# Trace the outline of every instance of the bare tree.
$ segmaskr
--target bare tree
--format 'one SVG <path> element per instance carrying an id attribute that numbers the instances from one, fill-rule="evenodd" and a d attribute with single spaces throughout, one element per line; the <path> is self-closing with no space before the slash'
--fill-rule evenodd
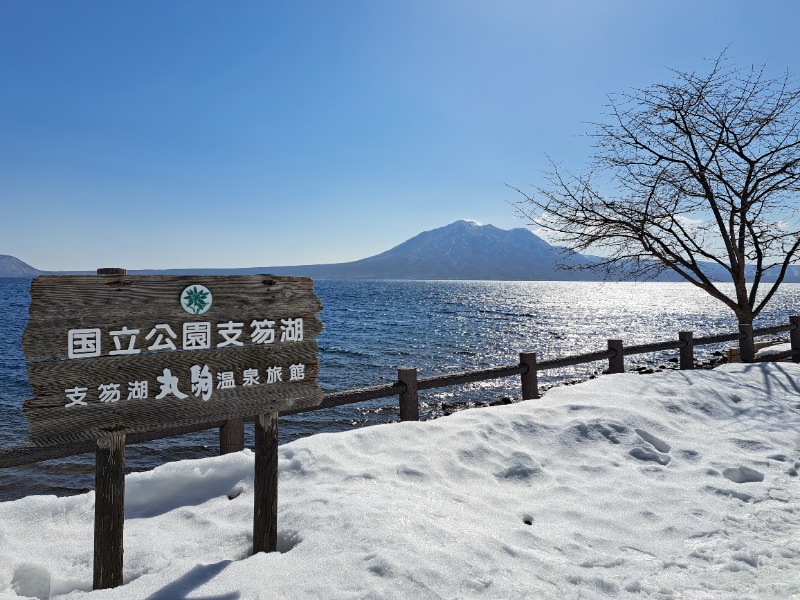
<path id="1" fill-rule="evenodd" d="M 731 308 L 741 323 L 751 323 L 776 292 L 800 247 L 800 225 L 797 218 L 800 184 L 800 90 L 788 73 L 772 79 L 762 69 L 731 68 L 723 52 L 707 75 L 674 71 L 674 81 L 610 98 L 610 122 L 595 124 L 596 153 L 587 171 L 577 174 L 566 171 L 553 162 L 546 186 L 529 195 L 514 187 L 525 198 L 515 205 L 523 214 L 552 233 L 565 247 L 578 252 L 594 251 L 601 257 L 589 266 L 622 277 L 648 278 L 670 269 Z M 733 282 L 734 294 L 725 294 L 715 282 Z"/>

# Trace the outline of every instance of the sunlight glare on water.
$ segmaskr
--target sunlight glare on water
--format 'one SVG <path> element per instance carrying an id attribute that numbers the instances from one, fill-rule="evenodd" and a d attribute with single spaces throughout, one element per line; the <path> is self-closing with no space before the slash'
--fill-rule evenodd
<path id="1" fill-rule="evenodd" d="M 678 331 L 691 330 L 697 336 L 735 331 L 737 322 L 731 310 L 688 283 L 504 282 L 470 281 L 352 281 L 318 280 L 313 285 L 325 308 L 321 316 L 325 328 L 318 338 L 321 365 L 320 384 L 329 392 L 394 382 L 399 366 L 416 366 L 420 377 L 517 364 L 519 351 L 536 351 L 538 361 L 606 349 L 606 339 L 622 339 L 626 345 L 677 339 Z M 21 402 L 30 395 L 20 342 L 27 318 L 29 280 L 0 280 L 0 323 L 0 414 L 4 431 L 0 446 L 24 444 L 26 426 L 21 414 Z M 13 470 L 0 471 L 0 499 L 23 496 L 27 493 L 72 493 L 93 488 L 92 456 L 86 455 Z M 281 443 L 319 432 L 331 432 L 399 420 L 396 397 L 282 418 L 279 431 Z M 420 418 L 435 418 L 464 406 L 520 397 L 519 377 L 509 378 L 422 392 Z M 130 469 L 148 469 L 169 460 L 212 455 L 217 452 L 217 432 L 211 431 L 129 447 L 125 462 Z M 756 322 L 756 327 L 788 322 L 788 315 L 799 314 L 800 284 L 785 284 Z M 608 365 L 602 362 L 539 373 L 540 387 L 591 377 Z M 676 351 L 625 358 L 627 364 L 662 364 L 678 355 Z M 723 347 L 696 347 L 696 356 L 704 358 Z M 252 445 L 252 427 L 247 428 L 247 443 Z M 730 293 L 731 286 L 719 286 Z"/>

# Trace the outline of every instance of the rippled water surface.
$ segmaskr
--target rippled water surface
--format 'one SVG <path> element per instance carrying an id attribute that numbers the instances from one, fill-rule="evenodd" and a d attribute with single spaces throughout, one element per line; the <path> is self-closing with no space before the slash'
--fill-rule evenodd
<path id="1" fill-rule="evenodd" d="M 678 330 L 693 330 L 696 336 L 735 330 L 736 320 L 730 310 L 689 284 L 669 283 L 368 281 L 319 280 L 314 286 L 325 307 L 321 316 L 325 329 L 318 339 L 321 363 L 320 383 L 329 392 L 395 381 L 397 366 L 416 366 L 420 377 L 517 363 L 520 350 L 537 352 L 539 360 L 604 349 L 608 338 L 624 339 L 626 345 L 677 338 Z M 27 321 L 29 279 L 0 279 L 0 447 L 24 444 L 26 426 L 21 414 L 21 403 L 30 396 L 20 341 Z M 94 456 L 86 455 L 21 468 L 0 470 L 0 501 L 35 493 L 72 493 L 93 489 Z M 362 426 L 399 420 L 395 397 L 295 416 L 280 420 L 280 443 L 322 431 L 340 431 Z M 217 432 L 208 432 L 128 447 L 125 464 L 132 470 L 149 469 L 165 461 L 212 455 L 217 452 Z M 425 392 L 421 396 L 421 419 L 433 418 L 454 409 L 453 404 L 495 401 L 519 396 L 519 378 L 505 379 Z M 799 284 L 785 284 L 755 325 L 763 326 L 787 322 L 789 314 L 798 314 Z M 541 386 L 588 377 L 605 365 L 599 363 L 541 374 Z M 626 358 L 630 362 L 665 362 L 676 353 Z M 715 351 L 714 347 L 697 348 L 699 357 Z M 252 443 L 252 430 L 248 430 L 248 443 Z"/>

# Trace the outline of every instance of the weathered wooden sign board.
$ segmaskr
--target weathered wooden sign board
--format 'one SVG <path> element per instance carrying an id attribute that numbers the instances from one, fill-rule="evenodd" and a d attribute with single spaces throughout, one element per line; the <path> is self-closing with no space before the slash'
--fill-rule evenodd
<path id="1" fill-rule="evenodd" d="M 324 396 L 317 382 L 319 370 L 316 337 L 323 327 L 316 315 L 323 309 L 308 278 L 277 276 L 173 276 L 90 275 L 84 276 L 40 276 L 32 282 L 29 324 L 23 338 L 30 384 L 36 396 L 24 403 L 23 412 L 29 424 L 28 437 L 32 444 L 45 445 L 96 439 L 111 431 L 137 432 L 230 419 L 318 405 Z"/>

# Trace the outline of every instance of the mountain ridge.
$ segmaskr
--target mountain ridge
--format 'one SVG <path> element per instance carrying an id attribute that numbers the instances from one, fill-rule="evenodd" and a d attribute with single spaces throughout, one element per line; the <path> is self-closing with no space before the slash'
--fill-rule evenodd
<path id="1" fill-rule="evenodd" d="M 557 265 L 566 257 L 563 249 L 551 245 L 523 227 L 505 231 L 492 225 L 480 225 L 472 221 L 460 220 L 445 226 L 423 232 L 380 254 L 351 262 L 325 265 L 303 265 L 295 267 L 272 267 L 275 274 L 302 274 L 319 278 L 392 279 L 473 280 L 535 280 L 576 279 Z M 573 260 L 582 263 L 588 260 L 581 257 Z M 587 279 L 598 279 L 591 275 Z"/>
<path id="2" fill-rule="evenodd" d="M 573 270 L 598 261 L 597 257 L 585 256 L 548 243 L 529 230 L 521 227 L 506 230 L 490 225 L 481 225 L 471 220 L 460 220 L 438 228 L 424 231 L 385 251 L 370 257 L 341 263 L 222 269 L 166 269 L 129 270 L 130 274 L 212 275 L 263 274 L 305 276 L 317 279 L 475 280 L 560 281 L 596 281 L 604 279 L 604 274 L 585 270 Z M 34 276 L 44 273 L 13 257 L 0 255 L 0 276 Z M 800 267 L 791 266 L 785 282 L 800 282 Z M 683 281 L 676 273 L 664 272 L 656 281 Z M 727 280 L 721 267 L 716 266 L 716 279 Z"/>

